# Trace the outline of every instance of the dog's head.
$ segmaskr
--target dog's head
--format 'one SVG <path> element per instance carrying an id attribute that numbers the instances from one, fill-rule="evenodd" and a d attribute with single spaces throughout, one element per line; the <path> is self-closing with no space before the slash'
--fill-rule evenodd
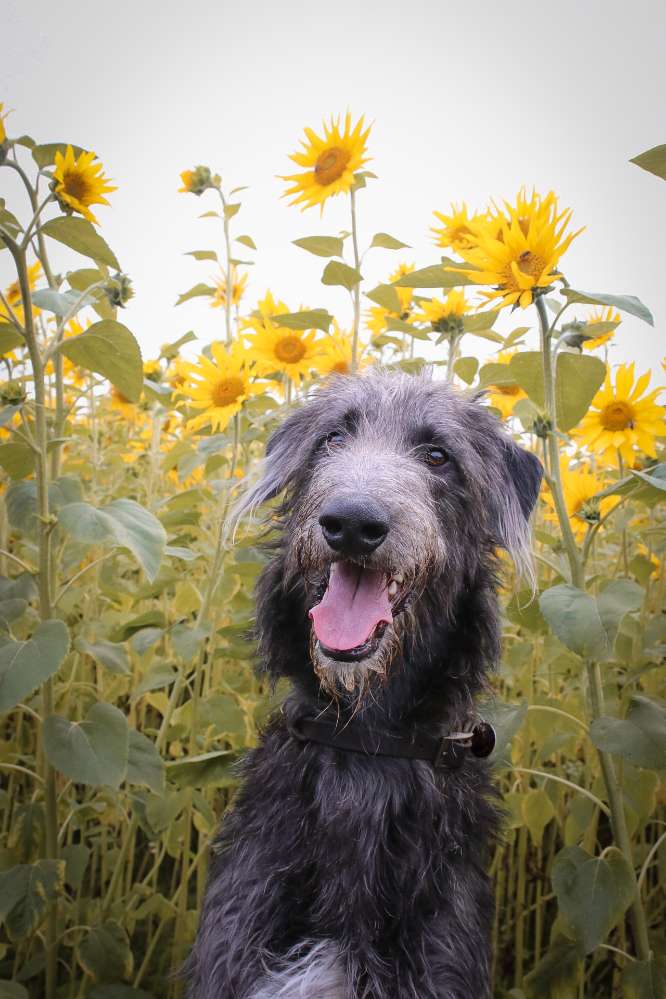
<path id="1" fill-rule="evenodd" d="M 435 614 L 445 623 L 453 615 L 458 598 L 492 561 L 497 546 L 507 549 L 521 570 L 529 572 L 529 517 L 538 494 L 543 469 L 534 455 L 518 447 L 502 430 L 488 409 L 445 384 L 427 378 L 377 372 L 357 377 L 339 377 L 328 382 L 310 401 L 290 415 L 269 440 L 262 477 L 243 499 L 242 511 L 282 494 L 281 520 L 283 533 L 281 586 L 302 593 L 302 615 L 310 630 L 310 654 L 315 672 L 328 690 L 365 688 L 373 674 L 386 674 L 395 658 Z"/>

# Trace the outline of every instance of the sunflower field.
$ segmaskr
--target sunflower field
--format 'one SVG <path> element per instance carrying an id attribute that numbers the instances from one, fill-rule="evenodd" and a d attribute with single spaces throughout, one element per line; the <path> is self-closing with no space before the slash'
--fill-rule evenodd
<path id="1" fill-rule="evenodd" d="M 174 974 L 192 942 L 205 884 L 208 843 L 236 791 L 236 762 L 285 692 L 253 673 L 253 587 L 265 557 L 259 542 L 266 524 L 242 523 L 231 538 L 228 513 L 245 480 L 251 479 L 272 429 L 323 379 L 377 365 L 418 374 L 425 365 L 464 391 L 480 392 L 521 443 L 537 452 L 547 470 L 534 528 L 536 592 L 505 563 L 503 657 L 485 713 L 499 730 L 494 762 L 507 813 L 505 832 L 490 865 L 495 887 L 494 976 L 495 996 L 661 999 L 666 996 L 666 686 L 663 667 L 666 648 L 666 423 L 658 373 L 607 363 L 608 346 L 626 321 L 654 323 L 648 308 L 636 297 L 585 291 L 585 276 L 567 272 L 566 249 L 584 235 L 554 193 L 526 189 L 473 212 L 460 203 L 433 214 L 431 257 L 416 265 L 403 242 L 386 231 L 363 237 L 363 189 L 378 180 L 367 168 L 371 127 L 347 114 L 306 131 L 284 189 L 292 203 L 323 217 L 333 195 L 349 204 L 348 230 L 296 240 L 303 252 L 322 259 L 321 283 L 348 291 L 345 314 L 284 302 L 277 287 L 248 302 L 247 279 L 258 246 L 242 225 L 241 189 L 228 190 L 214 170 L 201 164 L 182 171 L 180 192 L 198 213 L 213 219 L 217 245 L 191 254 L 219 275 L 180 293 L 177 307 L 196 324 L 197 309 L 218 308 L 220 339 L 202 345 L 191 331 L 147 359 L 121 317 L 133 290 L 95 216 L 115 191 L 95 153 L 65 142 L 41 143 L 14 132 L 0 103 L 0 176 L 17 175 L 22 197 L 10 206 L 0 197 L 0 255 L 14 275 L 0 301 L 0 999 L 177 999 L 185 986 Z M 383 283 L 369 288 L 363 277 L 364 258 L 381 250 L 394 256 Z M 638 156 L 637 165 L 666 178 L 666 146 Z M 496 354 L 481 364 L 476 352 L 488 340 Z M 302 301 L 317 303 L 317 283 L 303 290 Z"/>

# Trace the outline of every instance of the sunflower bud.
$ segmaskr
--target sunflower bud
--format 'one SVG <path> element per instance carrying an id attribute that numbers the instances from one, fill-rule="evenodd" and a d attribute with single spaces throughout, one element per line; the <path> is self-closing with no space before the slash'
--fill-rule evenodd
<path id="1" fill-rule="evenodd" d="M 575 349 L 581 349 L 583 342 L 594 338 L 585 332 L 586 323 L 575 320 L 563 325 L 560 338 L 560 342 Z"/>
<path id="2" fill-rule="evenodd" d="M 103 287 L 103 291 L 109 301 L 110 305 L 116 308 L 124 308 L 127 303 L 134 295 L 131 279 L 128 275 L 120 272 L 116 272 Z"/>
<path id="3" fill-rule="evenodd" d="M 532 432 L 540 439 L 545 439 L 552 428 L 552 424 L 548 418 L 540 414 L 535 417 L 532 428 Z"/>
<path id="4" fill-rule="evenodd" d="M 181 179 L 183 183 L 183 187 L 179 189 L 181 192 L 192 193 L 199 196 L 205 192 L 208 188 L 218 187 L 221 181 L 219 175 L 212 176 L 210 168 L 202 165 L 198 165 L 192 170 L 186 170 L 181 173 Z"/>
<path id="5" fill-rule="evenodd" d="M 439 319 L 431 323 L 433 331 L 438 332 L 443 335 L 438 339 L 438 343 L 442 341 L 445 337 L 454 338 L 461 336 L 464 332 L 464 324 L 461 316 L 451 314 L 450 315 Z"/>
<path id="6" fill-rule="evenodd" d="M 22 383 L 18 381 L 9 381 L 0 386 L 0 403 L 4 406 L 21 406 L 26 400 L 27 394 Z"/>

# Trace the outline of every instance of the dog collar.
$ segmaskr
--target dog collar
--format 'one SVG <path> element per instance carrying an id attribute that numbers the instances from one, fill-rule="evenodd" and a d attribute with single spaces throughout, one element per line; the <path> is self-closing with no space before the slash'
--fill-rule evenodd
<path id="1" fill-rule="evenodd" d="M 393 735 L 350 722 L 340 726 L 336 719 L 299 717 L 288 724 L 289 733 L 299 742 L 312 742 L 340 750 L 376 757 L 406 758 L 428 762 L 437 770 L 457 770 L 463 763 L 469 750 L 474 757 L 481 758 L 488 757 L 495 747 L 496 735 L 493 726 L 484 720 L 478 720 L 469 731 L 456 732 L 440 737 L 422 735 L 413 737 Z"/>

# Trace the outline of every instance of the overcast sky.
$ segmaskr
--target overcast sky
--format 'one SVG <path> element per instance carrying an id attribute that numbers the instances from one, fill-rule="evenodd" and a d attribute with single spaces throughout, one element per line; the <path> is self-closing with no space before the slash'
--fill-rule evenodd
<path id="1" fill-rule="evenodd" d="M 134 281 L 136 297 L 123 316 L 149 358 L 164 343 L 193 328 L 204 342 L 223 335 L 223 314 L 201 299 L 173 308 L 177 295 L 198 281 L 209 281 L 215 266 L 182 255 L 188 250 L 222 248 L 219 222 L 195 216 L 216 206 L 212 192 L 200 199 L 178 193 L 180 170 L 201 162 L 220 172 L 226 188 L 247 184 L 235 232 L 251 234 L 259 249 L 250 272 L 247 308 L 269 287 L 289 304 L 327 307 L 347 326 L 352 312 L 346 292 L 319 284 L 323 261 L 291 245 L 291 240 L 314 233 L 333 234 L 349 225 L 347 198 L 330 199 L 320 220 L 318 208 L 301 213 L 279 198 L 285 186 L 275 175 L 293 171 L 289 159 L 306 125 L 319 130 L 323 116 L 349 108 L 374 122 L 368 146 L 379 179 L 359 195 L 360 237 L 365 245 L 376 231 L 387 231 L 414 247 L 409 251 L 374 250 L 363 269 L 370 289 L 404 258 L 423 266 L 439 259 L 428 233 L 433 209 L 446 210 L 452 200 L 481 208 L 490 197 L 512 197 L 521 184 L 558 192 L 562 205 L 574 207 L 574 223 L 588 227 L 564 257 L 563 269 L 574 288 L 637 295 L 654 311 L 655 329 L 627 316 L 609 356 L 616 361 L 636 358 L 641 368 L 657 365 L 665 352 L 666 290 L 666 184 L 629 163 L 629 158 L 665 140 L 666 4 L 647 0 L 538 4 L 426 0 L 374 3 L 234 3 L 206 0 L 122 0 L 103 6 L 65 0 L 1 0 L 3 57 L 0 66 L 0 101 L 16 109 L 8 124 L 11 135 L 26 131 L 39 141 L 71 141 L 95 150 L 119 189 L 98 213 L 103 234 Z M 0 194 L 26 215 L 13 174 L 0 170 Z M 486 356 L 493 346 L 474 338 L 463 351 Z M 12 280 L 7 254 L 1 254 L 0 282 Z M 504 328 L 527 324 L 523 315 L 505 318 Z M 64 253 L 58 266 L 76 266 Z"/>

